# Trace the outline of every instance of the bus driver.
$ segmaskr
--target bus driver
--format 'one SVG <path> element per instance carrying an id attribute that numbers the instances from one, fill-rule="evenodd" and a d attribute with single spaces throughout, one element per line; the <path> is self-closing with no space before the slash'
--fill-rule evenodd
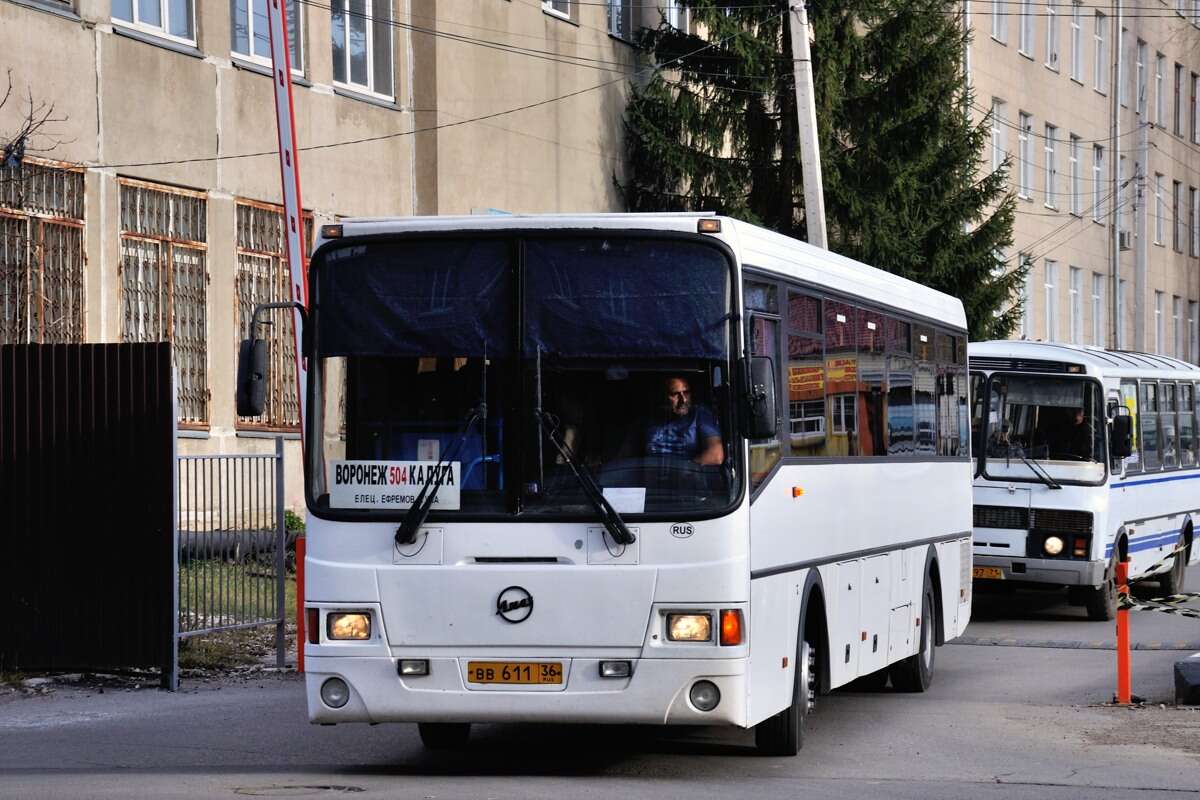
<path id="1" fill-rule="evenodd" d="M 709 409 L 692 403 L 692 393 L 688 380 L 679 376 L 670 376 L 664 380 L 662 386 L 663 396 L 662 409 L 667 419 L 650 423 L 646 428 L 645 451 L 647 455 L 664 455 L 690 459 L 700 465 L 718 465 L 724 462 L 724 453 L 719 426 L 715 417 Z"/>

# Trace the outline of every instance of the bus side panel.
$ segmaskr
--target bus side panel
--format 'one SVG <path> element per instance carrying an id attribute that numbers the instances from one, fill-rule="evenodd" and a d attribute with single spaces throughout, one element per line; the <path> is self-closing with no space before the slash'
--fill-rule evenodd
<path id="1" fill-rule="evenodd" d="M 783 710 L 792 699 L 793 676 L 796 661 L 801 595 L 807 575 L 807 569 L 754 580 L 751 585 L 750 626 L 750 648 L 748 692 L 748 724 L 753 725 Z"/>

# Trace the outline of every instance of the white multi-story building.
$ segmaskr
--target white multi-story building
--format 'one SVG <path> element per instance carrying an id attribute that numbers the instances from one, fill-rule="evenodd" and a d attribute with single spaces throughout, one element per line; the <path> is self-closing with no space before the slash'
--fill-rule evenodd
<path id="1" fill-rule="evenodd" d="M 1003 255 L 1008 263 L 1029 262 L 1024 318 L 1015 336 L 1152 351 L 1199 362 L 1200 236 L 1200 4 L 1178 0 L 1140 0 L 1115 16 L 1113 4 L 1064 0 L 964 0 L 965 18 L 973 34 L 965 64 L 977 120 L 993 113 L 990 167 L 1011 157 L 1010 184 L 1018 199 L 1013 248 Z M 1113 238 L 1119 237 L 1119 264 L 1113 269 Z M 1116 105 L 1116 140 L 1111 133 Z"/>

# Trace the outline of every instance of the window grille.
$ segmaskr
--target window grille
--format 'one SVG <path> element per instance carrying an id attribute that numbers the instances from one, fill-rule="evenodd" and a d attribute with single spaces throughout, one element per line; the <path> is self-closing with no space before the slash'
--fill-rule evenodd
<path id="1" fill-rule="evenodd" d="M 121 319 L 123 342 L 172 341 L 176 372 L 179 420 L 182 426 L 206 426 L 209 419 L 210 394 L 207 382 L 207 291 L 206 198 L 200 193 L 128 180 L 119 181 L 121 226 L 120 243 Z"/>
<path id="2" fill-rule="evenodd" d="M 25 343 L 67 343 L 84 341 L 84 265 L 83 238 L 84 176 L 82 171 L 27 159 L 20 167 L 0 168 L 0 344 Z"/>
<path id="3" fill-rule="evenodd" d="M 250 321 L 256 304 L 286 301 L 290 299 L 290 276 L 287 261 L 287 245 L 282 210 L 277 206 L 240 200 L 237 205 L 237 329 L 235 341 L 239 342 L 248 335 Z M 238 427 L 245 429 L 299 431 L 299 405 L 296 392 L 295 349 L 292 311 L 272 310 L 264 317 L 272 323 L 259 330 L 269 343 L 269 361 L 265 413 L 258 417 L 238 417 Z M 313 228 L 312 215 L 305 213 L 303 221 L 302 251 L 306 269 Z"/>

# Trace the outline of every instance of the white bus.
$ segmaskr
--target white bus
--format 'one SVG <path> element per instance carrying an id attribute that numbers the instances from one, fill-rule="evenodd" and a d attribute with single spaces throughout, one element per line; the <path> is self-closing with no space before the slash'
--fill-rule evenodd
<path id="1" fill-rule="evenodd" d="M 1192 545 L 1194 523 L 1200 511 L 1200 441 L 1197 437 L 1197 393 L 1200 389 L 1200 368 L 1166 356 L 1039 342 L 994 341 L 969 346 L 974 402 L 972 422 L 977 456 L 974 519 L 974 578 L 981 581 L 1066 586 L 1070 602 L 1086 607 L 1090 619 L 1110 620 L 1116 612 L 1115 563 L 1130 559 L 1130 577 L 1158 580 L 1165 595 L 1181 591 L 1187 564 L 1197 556 Z"/>
<path id="2" fill-rule="evenodd" d="M 715 216 L 663 214 L 346 220 L 323 228 L 312 259 L 305 349 L 310 371 L 306 436 L 308 638 L 305 647 L 309 717 L 314 724 L 415 721 L 427 747 L 453 747 L 467 741 L 470 723 L 516 721 L 727 725 L 753 729 L 764 753 L 794 754 L 816 695 L 866 675 L 912 692 L 930 685 L 936 646 L 961 634 L 969 618 L 971 473 L 964 312 L 957 299 L 748 224 Z"/>

